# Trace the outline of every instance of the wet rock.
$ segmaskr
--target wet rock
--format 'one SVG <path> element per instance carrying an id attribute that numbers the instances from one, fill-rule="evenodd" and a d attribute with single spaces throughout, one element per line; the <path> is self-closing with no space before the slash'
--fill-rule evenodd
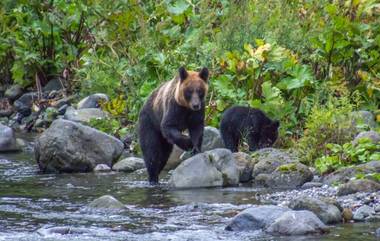
<path id="1" fill-rule="evenodd" d="M 224 186 L 237 185 L 239 180 L 239 173 L 231 152 L 226 149 L 217 149 L 207 152 L 198 154 L 182 162 L 173 172 L 168 184 L 177 188 L 213 187 Z"/>
<path id="2" fill-rule="evenodd" d="M 353 124 L 354 126 L 363 125 L 363 124 L 371 128 L 375 128 L 376 126 L 375 118 L 373 114 L 371 112 L 367 111 L 354 111 L 356 112 L 352 112 L 351 116 L 353 119 Z"/>
<path id="3" fill-rule="evenodd" d="M 9 87 L 5 92 L 4 96 L 10 100 L 11 101 L 13 101 L 17 99 L 23 94 L 23 90 L 21 86 L 16 84 Z"/>
<path id="4" fill-rule="evenodd" d="M 294 156 L 286 152 L 273 148 L 263 148 L 254 153 L 253 160 L 256 163 L 253 170 L 253 175 L 254 179 L 257 175 L 262 174 L 266 174 L 271 173 L 278 167 L 282 165 L 291 163 L 298 162 L 298 159 Z"/>
<path id="5" fill-rule="evenodd" d="M 275 188 L 294 188 L 302 186 L 303 184 L 312 180 L 313 176 L 312 172 L 310 171 L 308 167 L 300 163 L 292 163 L 279 166 L 270 174 L 260 174 L 255 177 L 255 182 L 266 187 Z"/>
<path id="6" fill-rule="evenodd" d="M 107 117 L 107 114 L 101 110 L 97 108 L 89 108 L 76 110 L 72 107 L 68 107 L 64 115 L 64 119 L 70 120 L 71 121 L 80 122 L 85 124 L 89 122 L 90 122 L 91 119 L 95 119 L 100 118 L 102 119 Z"/>
<path id="7" fill-rule="evenodd" d="M 318 234 L 323 233 L 327 231 L 327 226 L 313 213 L 309 211 L 306 210 L 302 211 L 288 211 L 284 213 L 271 224 L 266 230 L 268 232 L 273 234 L 288 235 L 299 235 L 314 234 Z"/>
<path id="8" fill-rule="evenodd" d="M 237 153 L 233 153 L 233 157 L 235 160 L 237 167 L 239 171 L 239 182 L 243 182 L 242 183 L 250 181 L 252 179 L 252 175 L 254 164 L 255 164 L 251 156 L 246 153 L 242 152 L 235 152 Z"/>
<path id="9" fill-rule="evenodd" d="M 63 87 L 61 81 L 58 79 L 54 79 L 50 80 L 43 88 L 43 91 L 46 92 L 57 91 L 63 89 Z"/>
<path id="10" fill-rule="evenodd" d="M 80 101 L 77 105 L 78 110 L 79 109 L 94 108 L 99 108 L 102 101 L 104 102 L 109 101 L 109 97 L 105 94 L 101 93 L 97 93 L 86 97 Z"/>
<path id="11" fill-rule="evenodd" d="M 291 210 L 289 208 L 276 206 L 272 205 L 264 205 L 260 206 L 249 208 L 241 212 L 234 217 L 228 224 L 225 229 L 229 231 L 252 231 L 266 228 L 268 226 L 271 224 L 284 213 Z"/>
<path id="12" fill-rule="evenodd" d="M 111 170 L 111 169 L 108 165 L 104 164 L 99 164 L 97 165 L 96 165 L 93 171 L 96 172 L 110 172 Z"/>
<path id="13" fill-rule="evenodd" d="M 80 234 L 89 233 L 91 232 L 87 229 L 83 228 L 79 228 L 67 226 L 58 226 L 60 227 L 42 228 L 38 229 L 37 232 L 39 235 L 43 236 L 47 236 L 59 234 L 59 235 L 76 234 Z"/>
<path id="14" fill-rule="evenodd" d="M 17 144 L 14 132 L 13 129 L 2 124 L 0 124 L 0 152 L 4 152 L 17 151 L 19 150 L 19 146 L 18 148 Z"/>
<path id="15" fill-rule="evenodd" d="M 31 110 L 33 103 L 33 101 L 37 100 L 38 96 L 37 93 L 33 92 L 29 92 L 31 93 L 26 93 L 24 94 L 14 102 L 14 107 L 16 111 L 20 113 L 24 116 L 28 116 L 31 114 Z"/>
<path id="16" fill-rule="evenodd" d="M 304 189 L 308 189 L 316 187 L 322 187 L 323 185 L 323 183 L 319 182 L 307 182 L 303 184 L 301 188 Z"/>
<path id="17" fill-rule="evenodd" d="M 358 180 L 352 180 L 345 184 L 340 185 L 338 191 L 337 195 L 340 196 L 346 195 L 358 192 L 375 192 L 379 190 L 380 190 L 380 184 L 375 182 L 371 180 L 365 179 L 362 179 Z"/>
<path id="18" fill-rule="evenodd" d="M 144 160 L 140 158 L 134 157 L 129 157 L 127 158 L 126 158 L 117 162 L 117 163 L 112 166 L 112 170 L 117 171 L 129 172 L 133 172 L 139 169 L 141 169 L 145 167 Z"/>
<path id="19" fill-rule="evenodd" d="M 375 214 L 375 209 L 367 205 L 363 205 L 354 212 L 353 216 L 353 220 L 358 221 L 363 221 L 367 218 Z"/>
<path id="20" fill-rule="evenodd" d="M 225 148 L 220 132 L 217 128 L 209 126 L 206 126 L 204 129 L 203 139 L 202 144 L 202 150 L 203 152 L 219 148 Z"/>
<path id="21" fill-rule="evenodd" d="M 117 139 L 111 136 L 97 130 L 72 121 L 60 119 L 54 121 L 50 127 L 39 137 L 35 143 L 35 155 L 38 165 L 43 172 L 91 172 L 97 164 L 106 164 L 112 167 L 112 163 L 118 159 L 123 150 L 123 143 Z"/>
<path id="22" fill-rule="evenodd" d="M 181 157 L 181 155 L 185 152 L 176 145 L 173 145 L 173 149 L 171 154 L 166 164 L 164 169 L 167 170 L 171 170 L 176 168 L 183 160 Z"/>
<path id="23" fill-rule="evenodd" d="M 328 175 L 323 178 L 323 183 L 330 185 L 340 183 L 345 183 L 352 179 L 352 178 L 356 177 L 357 174 L 367 174 L 376 173 L 380 172 L 380 160 L 378 161 L 373 161 L 355 166 L 353 167 L 340 168 L 340 169 Z"/>
<path id="24" fill-rule="evenodd" d="M 380 134 L 378 132 L 374 131 L 366 131 L 364 132 L 360 132 L 355 138 L 352 143 L 354 144 L 352 145 L 356 145 L 358 144 L 360 139 L 364 138 L 368 138 L 369 139 L 375 144 L 380 142 Z"/>
<path id="25" fill-rule="evenodd" d="M 117 200 L 117 199 L 110 195 L 105 195 L 98 198 L 96 199 L 89 204 L 88 207 L 94 209 L 104 209 L 121 210 L 125 208 L 124 204 Z"/>
<path id="26" fill-rule="evenodd" d="M 340 222 L 342 218 L 340 210 L 334 205 L 324 202 L 318 199 L 305 196 L 298 198 L 292 202 L 290 203 L 289 207 L 295 210 L 308 210 L 312 212 L 318 216 L 322 221 L 323 223 L 328 224 L 332 224 Z"/>

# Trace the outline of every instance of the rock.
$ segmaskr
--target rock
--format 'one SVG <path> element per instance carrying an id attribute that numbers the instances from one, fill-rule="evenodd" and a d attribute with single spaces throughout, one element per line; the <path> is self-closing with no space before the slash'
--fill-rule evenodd
<path id="1" fill-rule="evenodd" d="M 61 81 L 58 79 L 52 79 L 43 87 L 43 91 L 46 92 L 57 91 L 63 89 L 63 87 Z"/>
<path id="2" fill-rule="evenodd" d="M 301 187 L 305 183 L 310 181 L 313 179 L 313 175 L 311 171 L 310 171 L 308 167 L 300 163 L 292 163 L 288 164 L 285 164 L 277 167 L 272 173 L 268 174 L 260 174 L 255 177 L 255 182 L 266 187 L 275 188 L 294 188 Z"/>
<path id="3" fill-rule="evenodd" d="M 363 205 L 354 212 L 353 216 L 353 220 L 358 221 L 364 221 L 366 218 L 371 216 L 375 214 L 375 209 L 367 205 Z"/>
<path id="4" fill-rule="evenodd" d="M 363 124 L 367 126 L 372 129 L 376 127 L 375 117 L 374 116 L 371 112 L 367 111 L 356 111 L 351 113 L 351 116 L 353 120 L 353 124 L 354 126 L 363 125 Z"/>
<path id="5" fill-rule="evenodd" d="M 80 122 L 85 124 L 89 122 L 90 122 L 91 119 L 102 118 L 106 118 L 107 116 L 107 114 L 101 110 L 97 108 L 91 108 L 76 110 L 72 107 L 68 107 L 64 115 L 64 119 L 70 120 L 71 121 Z"/>
<path id="6" fill-rule="evenodd" d="M 204 129 L 203 139 L 202 144 L 202 150 L 203 152 L 219 148 L 225 148 L 220 132 L 217 128 L 209 126 L 206 126 Z"/>
<path id="7" fill-rule="evenodd" d="M 93 170 L 95 172 L 110 172 L 111 170 L 111 169 L 108 165 L 104 164 L 98 164 L 98 166 L 97 164 Z"/>
<path id="8" fill-rule="evenodd" d="M 340 222 L 342 219 L 340 210 L 335 206 L 331 204 L 327 203 L 315 198 L 304 196 L 302 196 L 291 202 L 289 206 L 291 209 L 298 210 L 308 210 L 312 212 L 317 215 L 322 222 L 326 224 L 332 224 Z"/>
<path id="9" fill-rule="evenodd" d="M 139 169 L 141 169 L 145 167 L 144 160 L 140 158 L 134 157 L 129 157 L 127 158 L 126 158 L 117 162 L 117 163 L 112 166 L 112 170 L 117 171 L 129 172 L 133 172 Z"/>
<path id="10" fill-rule="evenodd" d="M 6 90 L 4 96 L 10 100 L 11 101 L 13 101 L 17 99 L 23 94 L 23 90 L 21 86 L 16 84 L 17 85 L 12 85 L 11 87 Z"/>
<path id="11" fill-rule="evenodd" d="M 376 237 L 380 237 L 380 228 L 377 228 L 375 234 Z"/>
<path id="12" fill-rule="evenodd" d="M 176 168 L 183 160 L 181 157 L 181 155 L 185 152 L 176 145 L 173 145 L 173 149 L 171 155 L 170 155 L 168 160 L 165 166 L 164 170 L 171 170 Z"/>
<path id="13" fill-rule="evenodd" d="M 123 143 L 117 139 L 111 136 L 97 130 L 72 121 L 60 119 L 54 121 L 50 127 L 35 141 L 35 156 L 40 169 L 44 172 L 91 172 L 97 164 L 106 164 L 112 167 L 112 163 L 118 159 L 123 150 Z"/>
<path id="14" fill-rule="evenodd" d="M 274 222 L 278 218 L 286 212 L 291 210 L 289 208 L 276 206 L 272 205 L 263 205 L 246 209 L 235 216 L 228 224 L 225 229 L 229 231 L 253 231 L 265 228 Z"/>
<path id="15" fill-rule="evenodd" d="M 357 180 L 352 180 L 345 184 L 340 185 L 338 189 L 337 195 L 340 196 L 346 195 L 358 192 L 375 192 L 379 190 L 380 190 L 380 184 L 368 179 L 361 179 Z"/>
<path id="16" fill-rule="evenodd" d="M 237 152 L 232 154 L 234 159 L 235 159 L 236 164 L 239 171 L 239 182 L 243 182 L 242 183 L 250 181 L 252 179 L 252 175 L 254 164 L 252 157 L 246 153 L 242 152 Z"/>
<path id="17" fill-rule="evenodd" d="M 99 108 L 100 106 L 100 102 L 102 101 L 107 102 L 105 101 L 109 101 L 109 97 L 105 94 L 100 93 L 96 93 L 86 97 L 80 101 L 77 105 L 77 109 L 95 108 Z"/>
<path id="18" fill-rule="evenodd" d="M 229 150 L 220 148 L 195 155 L 181 163 L 173 172 L 168 184 L 173 187 L 180 188 L 211 187 L 237 185 L 239 180 L 239 172 L 231 152 Z"/>
<path id="19" fill-rule="evenodd" d="M 18 151 L 20 150 L 17 144 L 14 132 L 13 132 L 12 128 L 10 128 L 2 124 L 0 124 L 0 152 L 7 152 L 14 151 Z"/>
<path id="20" fill-rule="evenodd" d="M 108 195 L 104 195 L 99 198 L 96 199 L 89 204 L 88 207 L 94 209 L 104 209 L 121 210 L 125 208 L 124 204 L 122 203 L 112 196 Z"/>
<path id="21" fill-rule="evenodd" d="M 308 189 L 318 187 L 322 187 L 323 185 L 323 183 L 319 182 L 315 182 L 311 181 L 313 182 L 307 182 L 303 184 L 301 188 L 304 189 Z"/>
<path id="22" fill-rule="evenodd" d="M 365 132 L 360 132 L 355 138 L 352 143 L 354 144 L 352 145 L 356 145 L 358 144 L 360 139 L 364 138 L 368 138 L 369 139 L 375 144 L 380 142 L 380 134 L 378 132 L 374 131 L 363 131 Z"/>
<path id="23" fill-rule="evenodd" d="M 57 227 L 45 228 L 41 228 L 37 230 L 37 233 L 42 236 L 47 236 L 60 234 L 59 235 L 75 234 L 79 234 L 90 233 L 89 229 L 81 228 L 66 226 L 59 226 Z"/>
<path id="24" fill-rule="evenodd" d="M 38 96 L 36 92 L 29 92 L 31 93 L 26 93 L 24 94 L 14 102 L 14 107 L 16 111 L 20 113 L 24 116 L 28 116 L 31 114 L 31 110 L 33 103 L 33 101 L 37 100 Z"/>
<path id="25" fill-rule="evenodd" d="M 262 148 L 264 149 L 260 149 L 254 153 L 253 160 L 256 163 L 253 170 L 253 175 L 254 179 L 257 175 L 261 174 L 265 174 L 272 173 L 275 169 L 281 165 L 286 164 L 297 162 L 298 162 L 298 159 L 290 154 L 286 152 L 273 148 Z"/>
<path id="26" fill-rule="evenodd" d="M 362 164 L 356 166 L 350 167 L 341 168 L 336 171 L 332 173 L 331 173 L 323 178 L 323 183 L 329 185 L 348 182 L 350 179 L 354 178 L 358 174 L 364 174 L 379 173 L 380 171 L 380 160 L 378 161 L 373 161 Z"/>
<path id="27" fill-rule="evenodd" d="M 284 213 L 271 224 L 266 230 L 268 232 L 273 234 L 288 235 L 299 235 L 314 234 L 318 234 L 323 233 L 327 231 L 327 227 L 315 214 L 310 211 L 305 210 L 303 211 L 288 211 Z"/>
<path id="28" fill-rule="evenodd" d="M 66 104 L 62 105 L 62 106 L 58 108 L 58 114 L 60 115 L 64 115 L 66 111 L 69 106 L 68 104 Z"/>

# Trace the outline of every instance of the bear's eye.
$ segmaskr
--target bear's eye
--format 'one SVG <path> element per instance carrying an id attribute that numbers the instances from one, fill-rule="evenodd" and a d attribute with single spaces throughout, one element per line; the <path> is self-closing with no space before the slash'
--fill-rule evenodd
<path id="1" fill-rule="evenodd" d="M 188 89 L 187 88 L 184 92 L 184 96 L 187 101 L 189 101 L 191 98 L 192 94 L 192 90 Z"/>

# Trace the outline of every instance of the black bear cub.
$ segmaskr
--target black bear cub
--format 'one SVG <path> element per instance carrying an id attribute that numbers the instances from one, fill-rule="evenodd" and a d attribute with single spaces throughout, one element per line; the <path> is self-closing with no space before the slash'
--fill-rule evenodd
<path id="1" fill-rule="evenodd" d="M 243 137 L 247 139 L 250 151 L 254 151 L 258 149 L 271 146 L 276 141 L 278 134 L 279 121 L 273 121 L 265 115 L 263 111 L 253 108 L 241 106 L 235 106 L 226 110 L 223 115 L 220 125 L 220 129 L 222 138 L 226 147 L 233 152 L 237 152 L 239 144 Z"/>
<path id="2" fill-rule="evenodd" d="M 144 105 L 139 115 L 139 140 L 144 160 L 149 176 L 149 182 L 152 184 L 157 184 L 159 180 L 159 175 L 166 164 L 172 150 L 174 144 L 186 151 L 191 151 L 195 154 L 201 152 L 201 148 L 204 128 L 205 108 L 205 99 L 208 89 L 208 82 L 209 72 L 207 68 L 203 68 L 200 72 L 188 71 L 183 67 L 181 67 L 177 76 L 170 81 L 163 84 L 153 92 Z M 188 130 L 189 136 L 183 135 L 183 130 Z"/>

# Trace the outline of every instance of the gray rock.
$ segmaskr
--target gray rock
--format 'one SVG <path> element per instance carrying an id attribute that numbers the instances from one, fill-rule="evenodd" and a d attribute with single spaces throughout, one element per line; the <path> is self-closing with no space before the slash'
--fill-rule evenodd
<path id="1" fill-rule="evenodd" d="M 44 236 L 57 235 L 57 234 L 61 235 L 74 234 L 79 234 L 90 233 L 89 229 L 81 228 L 66 226 L 57 226 L 59 227 L 42 228 L 38 229 L 37 232 L 39 235 Z"/>
<path id="2" fill-rule="evenodd" d="M 14 107 L 16 111 L 20 113 L 24 116 L 28 116 L 31 114 L 31 110 L 33 103 L 33 101 L 37 100 L 38 96 L 37 93 L 33 92 L 29 92 L 31 93 L 26 93 L 24 94 L 14 102 Z"/>
<path id="3" fill-rule="evenodd" d="M 236 163 L 232 154 L 230 150 L 223 148 L 218 148 L 205 152 L 209 157 L 211 161 L 216 166 L 217 170 L 221 172 L 223 176 L 223 186 L 230 186 L 237 185 L 239 182 L 239 172 L 237 168 Z"/>
<path id="4" fill-rule="evenodd" d="M 375 128 L 376 126 L 375 118 L 373 114 L 371 112 L 367 111 L 354 111 L 356 112 L 352 112 L 351 116 L 353 120 L 353 124 L 354 126 L 363 125 L 363 124 L 368 126 L 370 128 Z"/>
<path id="5" fill-rule="evenodd" d="M 315 182 L 311 181 L 313 182 L 307 182 L 303 184 L 301 188 L 304 189 L 308 189 L 318 187 L 322 187 L 323 185 L 323 183 L 319 182 Z"/>
<path id="6" fill-rule="evenodd" d="M 234 217 L 228 224 L 225 229 L 229 231 L 252 231 L 266 228 L 268 226 L 274 222 L 278 218 L 286 212 L 291 210 L 289 208 L 276 206 L 272 205 L 263 205 L 260 206 L 249 208 L 241 212 Z"/>
<path id="7" fill-rule="evenodd" d="M 96 199 L 89 204 L 88 207 L 94 209 L 106 209 L 117 210 L 121 210 L 125 208 L 124 204 L 117 200 L 117 199 L 110 195 L 105 195 L 98 198 Z"/>
<path id="8" fill-rule="evenodd" d="M 58 108 L 58 114 L 60 115 L 64 115 L 66 111 L 69 106 L 68 104 L 66 104 L 62 105 L 62 106 Z"/>
<path id="9" fill-rule="evenodd" d="M 360 132 L 355 138 L 352 143 L 354 144 L 352 145 L 357 145 L 360 139 L 364 138 L 368 138 L 369 139 L 375 144 L 380 142 L 380 134 L 378 132 L 374 131 L 367 131 L 363 132 Z"/>
<path id="10" fill-rule="evenodd" d="M 110 172 L 111 170 L 111 169 L 108 165 L 104 164 L 98 164 L 98 166 L 97 164 L 93 170 L 95 172 Z"/>
<path id="11" fill-rule="evenodd" d="M 376 237 L 380 237 L 380 228 L 377 228 L 375 234 Z"/>
<path id="12" fill-rule="evenodd" d="M 204 128 L 204 132 L 202 144 L 202 150 L 203 152 L 219 148 L 225 148 L 220 132 L 217 128 L 209 126 L 207 126 Z"/>
<path id="13" fill-rule="evenodd" d="M 54 79 L 50 80 L 43 88 L 43 91 L 47 92 L 56 91 L 63 89 L 63 87 L 61 81 L 58 79 Z"/>
<path id="14" fill-rule="evenodd" d="M 235 159 L 236 164 L 239 171 L 239 182 L 243 182 L 242 183 L 250 181 L 252 179 L 252 175 L 254 164 L 252 157 L 246 153 L 242 152 L 237 152 L 232 154 L 234 159 Z"/>
<path id="15" fill-rule="evenodd" d="M 279 166 L 270 174 L 260 174 L 255 177 L 255 182 L 266 187 L 275 188 L 284 188 L 284 189 L 301 187 L 305 183 L 310 181 L 313 179 L 313 175 L 311 171 L 310 171 L 308 167 L 300 163 L 292 163 Z"/>
<path id="16" fill-rule="evenodd" d="M 23 90 L 21 86 L 16 84 L 9 87 L 5 92 L 4 96 L 10 100 L 11 101 L 13 101 L 20 97 L 23 93 Z"/>
<path id="17" fill-rule="evenodd" d="M 102 118 L 106 118 L 107 116 L 107 114 L 101 110 L 97 108 L 91 108 L 75 110 L 73 107 L 68 107 L 64 115 L 64 119 L 70 120 L 71 121 L 80 122 L 85 124 L 89 122 L 90 122 L 91 119 Z"/>
<path id="18" fill-rule="evenodd" d="M 13 132 L 12 128 L 10 128 L 2 124 L 0 124 L 0 152 L 7 152 L 14 151 L 18 151 L 20 150 L 17 144 L 14 132 Z"/>
<path id="19" fill-rule="evenodd" d="M 340 196 L 346 195 L 358 192 L 375 192 L 379 190 L 380 190 L 380 184 L 368 179 L 361 179 L 357 180 L 352 180 L 345 184 L 340 185 L 338 190 L 337 195 Z"/>
<path id="20" fill-rule="evenodd" d="M 358 221 L 364 221 L 366 218 L 371 216 L 375 214 L 375 209 L 367 205 L 363 205 L 354 212 L 353 216 L 353 220 Z"/>
<path id="21" fill-rule="evenodd" d="M 323 178 L 323 183 L 329 185 L 347 182 L 353 178 L 358 174 L 364 174 L 379 173 L 380 171 L 380 160 L 378 161 L 373 161 L 355 166 L 351 167 L 341 168 L 334 172 L 328 175 Z"/>
<path id="22" fill-rule="evenodd" d="M 133 172 L 139 169 L 141 169 L 145 167 L 144 160 L 140 158 L 134 157 L 129 157 L 127 158 L 126 158 L 117 162 L 117 163 L 113 165 L 112 170 L 117 171 L 129 172 Z"/>
<path id="23" fill-rule="evenodd" d="M 171 155 L 170 155 L 168 160 L 165 166 L 164 170 L 171 170 L 176 168 L 184 159 L 181 158 L 181 155 L 185 152 L 176 145 L 173 145 L 173 149 Z"/>
<path id="24" fill-rule="evenodd" d="M 100 102 L 102 101 L 107 102 L 105 101 L 109 101 L 109 97 L 105 94 L 101 93 L 97 93 L 86 97 L 80 101 L 77 105 L 78 110 L 79 109 L 94 108 L 99 108 L 100 106 Z"/>
<path id="25" fill-rule="evenodd" d="M 314 234 L 318 234 L 323 233 L 327 231 L 327 226 L 313 213 L 309 211 L 303 210 L 305 211 L 289 211 L 284 213 L 271 224 L 266 230 L 268 232 L 273 234 L 288 235 L 299 235 Z"/>
<path id="26" fill-rule="evenodd" d="M 50 127 L 35 141 L 35 156 L 40 169 L 45 172 L 91 172 L 97 164 L 106 164 L 112 167 L 112 163 L 118 159 L 123 150 L 123 143 L 119 140 L 111 136 L 97 130 L 78 123 L 61 119 L 54 121 Z"/>
<path id="27" fill-rule="evenodd" d="M 272 173 L 275 169 L 281 165 L 286 164 L 297 162 L 298 162 L 298 159 L 294 156 L 286 152 L 273 148 L 263 148 L 254 153 L 253 159 L 256 164 L 255 165 L 253 171 L 253 175 L 254 179 L 257 175 L 261 174 L 265 174 Z"/>
<path id="28" fill-rule="evenodd" d="M 326 224 L 330 224 L 339 223 L 342 219 L 341 213 L 339 209 L 334 205 L 327 203 L 315 198 L 304 196 L 298 198 L 290 203 L 289 207 L 295 210 L 308 210 L 312 212 L 318 216 L 322 221 L 322 222 Z"/>

